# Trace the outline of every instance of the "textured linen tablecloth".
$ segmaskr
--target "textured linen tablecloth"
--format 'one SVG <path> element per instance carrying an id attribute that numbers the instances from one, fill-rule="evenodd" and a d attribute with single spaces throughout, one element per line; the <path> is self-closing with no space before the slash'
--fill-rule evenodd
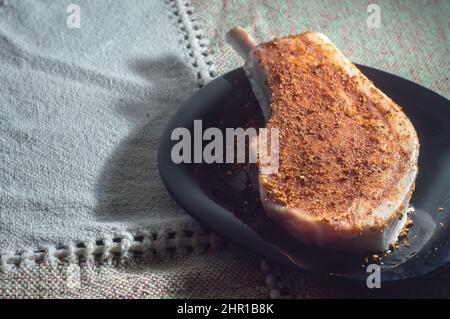
<path id="1" fill-rule="evenodd" d="M 394 296 L 450 297 L 450 272 L 445 272 L 427 280 L 374 290 L 361 286 L 323 279 L 298 271 L 286 270 L 249 255 L 203 229 L 173 203 L 161 185 L 155 162 L 157 141 L 162 128 L 179 103 L 205 83 L 243 63 L 224 42 L 224 35 L 231 26 L 240 25 L 250 31 L 259 42 L 278 36 L 310 30 L 324 32 L 353 61 L 400 75 L 448 97 L 450 1 L 207 1 L 194 0 L 89 2 L 85 1 L 51 1 L 46 2 L 2 0 L 0 4 L 0 244 L 1 253 L 0 297 L 56 297 L 60 298 L 121 297 L 165 298 L 170 297 L 213 297 L 274 298 Z M 72 2 L 81 8 L 81 29 L 71 29 L 66 26 L 67 8 Z M 370 28 L 366 22 L 369 14 L 367 7 L 372 2 L 379 6 L 381 21 L 379 28 Z"/>

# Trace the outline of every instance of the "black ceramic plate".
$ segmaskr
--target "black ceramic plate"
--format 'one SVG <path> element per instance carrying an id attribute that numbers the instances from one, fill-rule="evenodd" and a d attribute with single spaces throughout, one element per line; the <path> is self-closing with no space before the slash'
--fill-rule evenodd
<path id="1" fill-rule="evenodd" d="M 163 182 L 175 200 L 196 219 L 220 235 L 264 258 L 329 276 L 355 280 L 366 280 L 367 276 L 363 257 L 337 253 L 301 244 L 294 240 L 277 225 L 266 217 L 258 201 L 258 195 L 250 188 L 247 174 L 243 167 L 229 166 L 231 164 L 175 164 L 171 159 L 171 148 L 177 142 L 170 139 L 174 128 L 183 127 L 193 131 L 194 119 L 203 120 L 203 129 L 210 127 L 241 127 L 247 125 L 251 118 L 255 124 L 260 113 L 242 69 L 237 69 L 215 80 L 194 94 L 173 116 L 162 136 L 158 156 L 159 169 Z M 391 74 L 363 66 L 359 66 L 363 73 L 374 82 L 376 86 L 402 106 L 417 130 L 421 145 L 419 164 L 420 169 L 412 202 L 417 212 L 411 216 L 415 223 L 406 239 L 408 243 L 382 259 L 383 263 L 381 270 L 383 283 L 420 277 L 442 269 L 450 263 L 450 156 L 450 104 L 447 99 L 419 85 Z M 443 212 L 438 211 L 439 207 L 445 208 Z"/>

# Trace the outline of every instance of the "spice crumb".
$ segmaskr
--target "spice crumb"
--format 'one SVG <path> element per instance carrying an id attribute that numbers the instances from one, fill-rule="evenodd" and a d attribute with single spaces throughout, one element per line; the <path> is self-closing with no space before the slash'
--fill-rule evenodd
<path id="1" fill-rule="evenodd" d="M 409 228 L 413 226 L 414 222 L 412 219 L 408 219 L 405 225 L 406 228 Z"/>

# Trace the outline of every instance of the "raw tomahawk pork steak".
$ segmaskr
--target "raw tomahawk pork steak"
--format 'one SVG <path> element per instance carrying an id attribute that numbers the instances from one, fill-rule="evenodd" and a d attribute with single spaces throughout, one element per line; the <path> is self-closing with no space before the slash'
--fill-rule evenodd
<path id="1" fill-rule="evenodd" d="M 407 210 L 418 169 L 419 142 L 415 129 L 400 107 L 371 83 L 333 44 L 326 36 L 320 33 L 310 32 L 278 38 L 257 46 L 243 29 L 236 27 L 228 32 L 227 40 L 245 61 L 244 68 L 264 115 L 266 128 L 279 128 L 279 167 L 277 173 L 263 174 L 260 169 L 257 178 L 263 206 L 268 215 L 283 225 L 292 236 L 303 242 L 333 249 L 361 252 L 382 251 L 395 243 L 407 219 Z"/>

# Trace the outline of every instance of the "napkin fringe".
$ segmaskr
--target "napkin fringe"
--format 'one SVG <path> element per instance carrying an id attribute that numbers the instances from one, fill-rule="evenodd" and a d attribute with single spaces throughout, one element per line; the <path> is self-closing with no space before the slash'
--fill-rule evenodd
<path id="1" fill-rule="evenodd" d="M 208 38 L 204 35 L 201 27 L 194 16 L 194 10 L 190 1 L 186 0 L 165 0 L 166 3 L 169 7 L 172 13 L 172 17 L 174 18 L 182 38 L 183 45 L 186 50 L 190 64 L 196 74 L 197 78 L 196 80 L 199 87 L 202 87 L 212 80 L 216 75 L 216 73 L 212 58 L 213 53 Z"/>
<path id="2" fill-rule="evenodd" d="M 135 231 L 137 232 L 124 231 L 114 235 L 106 234 L 94 241 L 71 242 L 63 245 L 48 245 L 37 250 L 25 249 L 12 253 L 4 252 L 0 254 L 0 271 L 4 273 L 22 269 L 32 269 L 36 264 L 43 263 L 55 268 L 63 262 L 68 266 L 78 265 L 83 262 L 90 266 L 110 264 L 115 261 L 122 263 L 129 261 L 134 258 L 167 259 L 195 254 L 216 253 L 232 245 L 215 234 L 197 224 L 190 224 L 177 229 L 167 228 L 161 230 Z M 259 270 L 264 278 L 264 286 L 270 299 L 280 299 L 293 298 L 291 289 L 282 276 L 279 267 L 260 259 Z"/>
<path id="3" fill-rule="evenodd" d="M 48 245 L 37 250 L 25 249 L 13 253 L 4 252 L 0 254 L 0 268 L 2 272 L 12 271 L 18 267 L 31 268 L 37 263 L 45 263 L 55 267 L 64 260 L 70 264 L 77 264 L 84 261 L 90 264 L 96 264 L 109 263 L 114 260 L 125 261 L 133 257 L 154 258 L 172 258 L 178 255 L 201 254 L 208 252 L 215 252 L 229 244 L 213 233 L 200 226 L 195 225 L 187 226 L 178 229 L 166 228 L 160 230 L 142 231 L 133 232 L 129 231 L 124 231 L 114 235 L 103 235 L 98 240 L 73 242 L 61 245 Z"/>

